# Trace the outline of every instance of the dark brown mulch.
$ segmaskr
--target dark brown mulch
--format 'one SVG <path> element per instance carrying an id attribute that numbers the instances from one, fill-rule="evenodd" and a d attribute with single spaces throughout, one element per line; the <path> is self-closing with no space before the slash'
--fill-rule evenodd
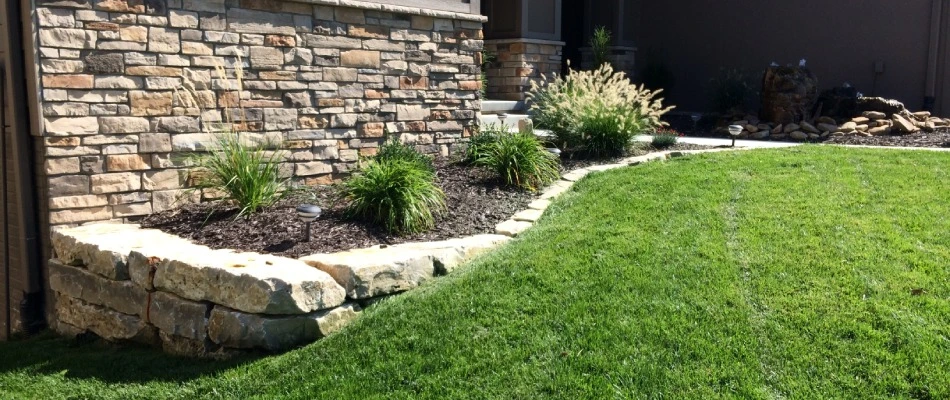
<path id="1" fill-rule="evenodd" d="M 950 148 L 950 131 L 944 130 L 940 130 L 930 133 L 924 132 L 900 136 L 896 135 L 890 136 L 872 136 L 868 137 L 860 136 L 838 136 L 830 137 L 822 143 L 836 144 L 899 147 L 915 147 Z"/>
<path id="2" fill-rule="evenodd" d="M 667 148 L 656 148 L 647 142 L 640 142 L 625 155 L 621 157 L 614 157 L 594 159 L 585 157 L 580 154 L 573 158 L 570 154 L 562 154 L 562 167 L 564 171 L 569 171 L 595 165 L 610 164 L 615 163 L 625 158 L 645 155 L 651 153 L 663 151 L 675 151 L 692 150 L 709 149 L 714 147 L 687 143 L 679 143 Z"/>
<path id="3" fill-rule="evenodd" d="M 445 160 L 436 160 L 437 181 L 446 194 L 447 212 L 436 219 L 436 227 L 428 232 L 403 237 L 394 236 L 371 224 L 347 220 L 343 215 L 341 207 L 333 205 L 334 192 L 332 187 L 316 187 L 310 201 L 325 209 L 322 216 L 312 224 L 312 238 L 310 242 L 303 242 L 304 224 L 296 220 L 295 207 L 306 200 L 298 199 L 287 200 L 245 218 L 235 219 L 237 209 L 214 210 L 222 205 L 210 203 L 192 205 L 151 215 L 141 221 L 143 227 L 160 229 L 210 247 L 269 253 L 294 258 L 316 253 L 334 252 L 380 244 L 392 244 L 416 241 L 442 240 L 477 234 L 493 233 L 496 225 L 524 208 L 536 198 L 535 194 L 516 189 L 504 187 L 494 181 L 487 171 L 451 163 Z"/>

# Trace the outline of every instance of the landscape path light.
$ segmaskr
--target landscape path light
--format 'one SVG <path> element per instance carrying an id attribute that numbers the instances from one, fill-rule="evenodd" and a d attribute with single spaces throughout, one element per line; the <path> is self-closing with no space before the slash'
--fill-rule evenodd
<path id="1" fill-rule="evenodd" d="M 309 242 L 310 240 L 311 223 L 321 216 L 322 210 L 320 207 L 308 204 L 303 204 L 296 208 L 298 219 L 306 224 L 305 231 L 305 242 Z"/>
<path id="2" fill-rule="evenodd" d="M 731 125 L 727 128 L 729 132 L 732 137 L 732 147 L 735 147 L 735 143 L 736 139 L 742 132 L 744 128 L 743 126 L 739 125 Z"/>

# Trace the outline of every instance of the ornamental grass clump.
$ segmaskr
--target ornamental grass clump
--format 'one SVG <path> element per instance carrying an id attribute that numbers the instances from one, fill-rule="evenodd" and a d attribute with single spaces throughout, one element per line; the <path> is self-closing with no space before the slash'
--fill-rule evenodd
<path id="1" fill-rule="evenodd" d="M 223 133 L 218 136 L 209 152 L 193 157 L 195 168 L 194 190 L 211 189 L 225 194 L 224 199 L 232 201 L 240 208 L 239 217 L 248 215 L 277 202 L 290 192 L 289 185 L 290 178 L 282 176 L 279 166 L 282 161 L 282 153 L 275 151 L 269 151 L 267 144 L 250 145 L 243 143 L 236 134 Z"/>
<path id="2" fill-rule="evenodd" d="M 223 193 L 223 199 L 235 203 L 240 209 L 238 217 L 245 216 L 278 202 L 291 192 L 290 177 L 281 173 L 280 166 L 286 153 L 278 150 L 282 143 L 274 143 L 267 140 L 256 140 L 253 134 L 241 133 L 246 124 L 246 112 L 242 107 L 223 111 L 224 122 L 205 124 L 206 130 L 213 134 L 214 140 L 204 146 L 208 152 L 195 152 L 188 157 L 193 167 L 190 173 L 192 177 L 192 191 L 199 190 Z M 198 90 L 196 84 L 185 77 L 182 82 L 182 87 L 176 89 L 177 100 L 187 111 L 197 113 L 203 110 L 211 110 L 205 92 Z M 237 67 L 230 71 L 220 64 L 216 68 L 217 80 L 236 98 L 242 98 L 244 73 L 240 56 L 237 56 Z"/>
<path id="3" fill-rule="evenodd" d="M 430 159 L 409 146 L 394 141 L 390 141 L 382 146 L 377 156 L 368 160 L 363 167 L 347 180 L 342 183 L 340 194 L 347 216 L 379 225 L 393 234 L 409 234 L 421 232 L 431 229 L 435 222 L 435 216 L 445 210 L 445 195 L 435 182 L 435 175 Z M 404 151 L 409 148 L 414 154 Z"/>
<path id="4" fill-rule="evenodd" d="M 583 150 L 593 155 L 621 154 L 628 149 L 634 135 L 665 125 L 660 118 L 675 107 L 664 107 L 659 96 L 661 90 L 650 90 L 641 85 L 632 84 L 623 72 L 615 72 L 608 63 L 593 71 L 580 71 L 571 69 L 567 75 L 531 82 L 532 87 L 527 96 L 534 121 L 538 127 L 551 130 L 555 138 L 555 144 L 565 150 Z"/>
<path id="5" fill-rule="evenodd" d="M 485 157 L 490 149 L 497 143 L 499 137 L 506 132 L 503 126 L 498 124 L 488 124 L 480 129 L 470 137 L 468 144 L 463 155 L 463 162 L 470 164 L 475 164 L 480 159 Z"/>
<path id="6" fill-rule="evenodd" d="M 475 165 L 486 167 L 494 172 L 505 184 L 531 190 L 535 190 L 557 180 L 560 176 L 558 157 L 545 149 L 533 132 L 506 133 L 497 134 L 495 141 L 487 145 L 485 150 L 479 158 L 474 161 Z"/>
<path id="7" fill-rule="evenodd" d="M 431 157 L 423 154 L 410 145 L 402 143 L 396 136 L 391 136 L 384 144 L 380 146 L 374 159 L 381 162 L 385 162 L 399 160 L 415 163 L 428 170 L 434 171 L 433 161 Z"/>

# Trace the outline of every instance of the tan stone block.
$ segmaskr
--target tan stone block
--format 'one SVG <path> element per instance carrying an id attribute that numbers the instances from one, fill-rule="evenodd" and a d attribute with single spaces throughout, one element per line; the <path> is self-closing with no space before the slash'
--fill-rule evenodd
<path id="1" fill-rule="evenodd" d="M 317 116 L 301 116 L 298 120 L 298 124 L 299 128 L 304 129 L 322 129 L 328 126 L 329 122 L 326 118 Z"/>
<path id="2" fill-rule="evenodd" d="M 358 126 L 358 133 L 359 137 L 364 138 L 380 138 L 384 136 L 385 132 L 385 124 L 381 122 L 371 122 L 369 123 L 363 123 Z"/>
<path id="3" fill-rule="evenodd" d="M 171 115 L 172 111 L 172 106 L 173 92 L 155 92 L 133 91 L 129 93 L 132 116 L 154 116 Z"/>
<path id="4" fill-rule="evenodd" d="M 119 33 L 121 40 L 126 41 L 133 42 L 137 42 L 144 43 L 148 41 L 148 28 L 143 26 L 130 26 L 126 27 L 119 28 Z"/>
<path id="5" fill-rule="evenodd" d="M 372 89 L 369 89 L 365 90 L 364 95 L 367 99 L 382 99 L 389 98 L 389 94 L 385 92 Z"/>
<path id="6" fill-rule="evenodd" d="M 62 117 L 58 118 L 49 118 L 45 120 L 45 129 L 48 134 L 58 136 L 89 135 L 95 134 L 99 132 L 99 127 L 98 118 L 94 117 Z"/>
<path id="7" fill-rule="evenodd" d="M 141 179 L 139 173 L 123 172 L 110 173 L 94 175 L 89 178 L 92 186 L 92 193 L 97 194 L 110 193 L 127 192 L 141 189 Z"/>
<path id="8" fill-rule="evenodd" d="M 181 77 L 182 73 L 182 68 L 155 66 L 135 66 L 126 68 L 126 75 L 151 76 Z"/>
<path id="9" fill-rule="evenodd" d="M 329 81 L 333 82 L 342 81 L 348 81 L 352 82 L 357 80 L 357 70 L 353 68 L 325 68 L 324 71 L 324 81 Z"/>
<path id="10" fill-rule="evenodd" d="M 114 12 L 144 13 L 146 11 L 144 2 L 139 0 L 101 0 L 96 3 L 96 9 L 105 11 Z"/>
<path id="11" fill-rule="evenodd" d="M 297 76 L 297 73 L 293 71 L 261 71 L 259 74 L 259 78 L 263 80 L 296 80 Z"/>
<path id="12" fill-rule="evenodd" d="M 388 39 L 391 30 L 387 27 L 375 25 L 349 25 L 348 35 L 354 37 L 377 39 Z"/>
<path id="13" fill-rule="evenodd" d="M 117 23 L 106 22 L 94 21 L 85 23 L 84 28 L 89 30 L 104 31 L 111 31 L 115 32 L 119 31 L 120 27 Z"/>
<path id="14" fill-rule="evenodd" d="M 376 51 L 358 50 L 347 51 L 341 52 L 341 66 L 347 67 L 364 68 L 380 68 L 380 52 Z"/>
<path id="15" fill-rule="evenodd" d="M 64 74 L 62 75 L 44 75 L 42 78 L 43 87 L 48 88 L 57 88 L 80 89 L 93 89 L 94 81 L 93 75 L 75 74 Z"/>
<path id="16" fill-rule="evenodd" d="M 47 176 L 48 175 L 75 174 L 80 172 L 80 161 L 78 157 L 71 157 L 69 158 L 48 158 L 45 162 L 45 168 Z"/>
<path id="17" fill-rule="evenodd" d="M 434 18 L 426 16 L 413 15 L 411 18 L 411 28 L 419 30 L 434 30 Z"/>
<path id="18" fill-rule="evenodd" d="M 400 89 L 405 90 L 411 90 L 415 89 L 422 90 L 428 89 L 428 78 L 419 76 L 401 76 L 400 79 Z"/>
<path id="19" fill-rule="evenodd" d="M 97 207 L 56 211 L 50 213 L 50 224 L 55 225 L 80 223 L 84 222 L 110 220 L 113 216 L 111 207 L 106 206 Z"/>
<path id="20" fill-rule="evenodd" d="M 296 39 L 294 36 L 282 35 L 266 35 L 264 39 L 264 44 L 268 46 L 277 47 L 296 47 Z"/>
<path id="21" fill-rule="evenodd" d="M 55 197 L 50 198 L 50 209 L 55 210 L 78 208 L 87 208 L 100 207 L 108 205 L 108 197 L 105 195 L 78 195 L 74 196 Z"/>
<path id="22" fill-rule="evenodd" d="M 146 156 L 135 154 L 124 154 L 122 155 L 110 155 L 106 157 L 106 167 L 108 172 L 116 172 L 142 170 L 150 169 L 150 159 Z"/>
<path id="23" fill-rule="evenodd" d="M 118 218 L 134 216 L 140 216 L 147 215 L 152 213 L 152 208 L 151 203 L 135 203 L 133 204 L 122 204 L 113 206 L 114 217 Z"/>
<path id="24" fill-rule="evenodd" d="M 46 146 L 57 147 L 80 146 L 82 140 L 78 137 L 48 137 L 44 139 Z"/>
<path id="25" fill-rule="evenodd" d="M 181 45 L 181 50 L 182 54 L 189 55 L 213 55 L 213 50 L 211 45 L 205 43 L 197 42 L 183 41 Z"/>

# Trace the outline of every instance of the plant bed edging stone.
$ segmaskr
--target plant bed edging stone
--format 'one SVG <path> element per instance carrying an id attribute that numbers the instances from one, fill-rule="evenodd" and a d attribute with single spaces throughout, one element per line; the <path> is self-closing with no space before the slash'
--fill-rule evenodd
<path id="1" fill-rule="evenodd" d="M 466 261 L 507 241 L 509 237 L 498 235 L 479 235 L 436 242 L 421 242 L 354 250 L 331 254 L 315 254 L 299 260 L 260 254 L 211 249 L 163 232 L 134 225 L 96 224 L 56 230 L 53 234 L 54 258 L 50 260 L 49 278 L 54 304 L 50 327 L 66 337 L 91 332 L 108 341 L 130 341 L 160 347 L 167 353 L 190 356 L 223 357 L 239 351 L 254 350 L 281 351 L 312 342 L 340 329 L 360 314 L 359 300 L 364 302 L 409 290 L 434 277 L 448 273 Z"/>

